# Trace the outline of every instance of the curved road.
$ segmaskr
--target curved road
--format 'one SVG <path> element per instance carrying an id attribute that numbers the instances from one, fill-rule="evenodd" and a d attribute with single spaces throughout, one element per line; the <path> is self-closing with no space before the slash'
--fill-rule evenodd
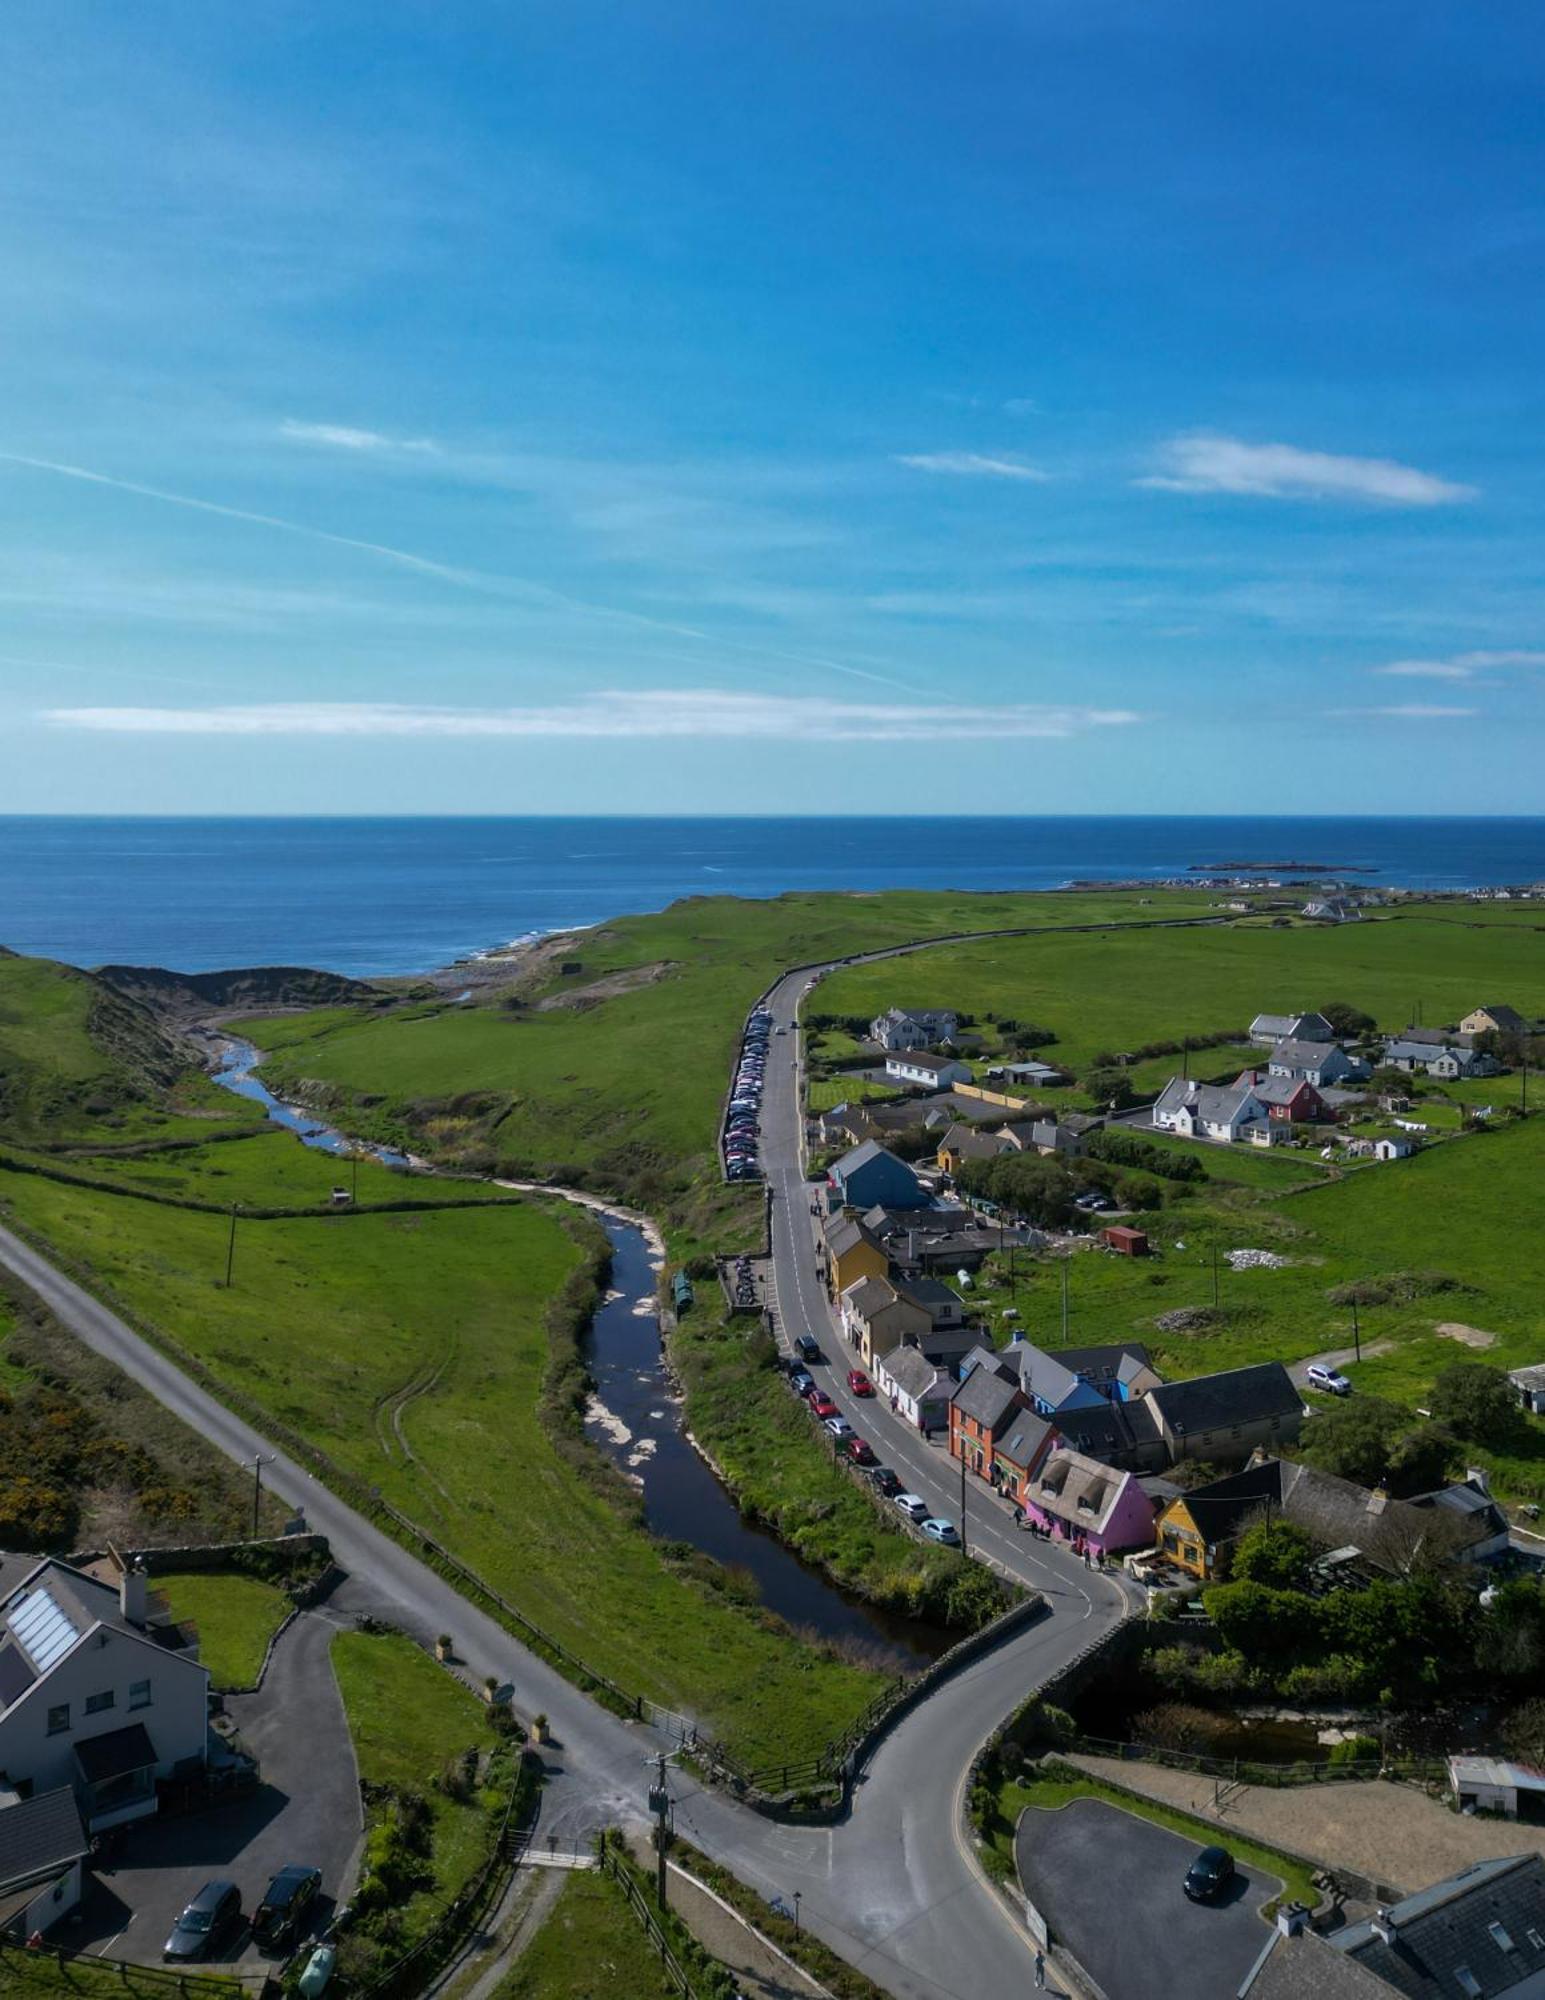
<path id="1" fill-rule="evenodd" d="M 1024 1934 L 977 1870 L 959 1838 L 959 1796 L 969 1763 L 992 1730 L 1032 1689 L 1124 1614 L 1123 1589 L 1064 1554 L 1016 1534 L 1003 1507 L 974 1482 L 971 1542 L 1046 1594 L 1050 1614 L 966 1669 L 896 1726 L 873 1757 L 844 1821 L 826 1830 L 777 1825 L 678 1771 L 673 1781 L 676 1828 L 764 1895 L 801 1893 L 801 1921 L 900 2000 L 964 2000 L 1025 1990 L 1030 1962 Z M 547 1712 L 555 1739 L 543 1809 L 545 1822 L 571 1839 L 602 1825 L 643 1823 L 648 1761 L 673 1745 L 647 1727 L 622 1722 L 586 1698 L 433 1570 L 376 1528 L 21 1239 L 0 1228 L 0 1258 L 72 1331 L 238 1463 L 264 1455 L 266 1482 L 329 1539 L 338 1561 L 389 1617 L 428 1645 L 441 1630 L 453 1633 L 464 1672 L 476 1686 L 489 1674 L 513 1682 L 522 1708 Z M 807 1197 L 799 1168 L 797 1072 L 792 1064 L 768 1079 L 765 1126 L 777 1290 L 785 1339 L 808 1330 L 835 1353 L 836 1333 L 816 1271 Z M 872 1402 L 859 1413 L 867 1432 L 941 1512 L 958 1513 L 958 1490 L 938 1452 Z M 789 1024 L 809 973 L 781 981 L 772 998 L 776 1020 Z"/>

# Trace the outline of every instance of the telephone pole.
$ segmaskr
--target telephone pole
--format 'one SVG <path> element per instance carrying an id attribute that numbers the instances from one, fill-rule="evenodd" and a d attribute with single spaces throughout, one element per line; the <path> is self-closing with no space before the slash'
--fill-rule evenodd
<path id="1" fill-rule="evenodd" d="M 966 1553 L 967 1469 L 964 1438 L 962 1434 L 961 1467 L 960 1515 L 960 1536 L 962 1555 Z"/>
<path id="2" fill-rule="evenodd" d="M 1357 1300 L 1354 1295 L 1352 1302 L 1352 1312 L 1355 1359 L 1360 1362 L 1361 1357 L 1360 1348 L 1360 1326 Z"/>
<path id="3" fill-rule="evenodd" d="M 656 1818 L 657 1874 L 657 1900 L 662 1911 L 667 1907 L 667 1864 L 668 1820 L 670 1801 L 666 1781 L 666 1754 L 662 1750 L 658 1755 L 657 1779 L 649 1794 L 649 1806 Z"/>
<path id="4" fill-rule="evenodd" d="M 1215 1309 L 1219 1306 L 1220 1296 L 1219 1253 L 1218 1247 L 1215 1242 L 1212 1248 L 1212 1285 L 1213 1305 Z"/>
<path id="5" fill-rule="evenodd" d="M 233 1201 L 231 1209 L 224 1284 L 226 1289 L 231 1288 L 233 1277 L 233 1268 L 238 1204 Z"/>
<path id="6" fill-rule="evenodd" d="M 1067 1343 L 1069 1332 L 1069 1300 L 1070 1254 L 1063 1257 L 1061 1271 L 1061 1324 L 1063 1345 Z"/>

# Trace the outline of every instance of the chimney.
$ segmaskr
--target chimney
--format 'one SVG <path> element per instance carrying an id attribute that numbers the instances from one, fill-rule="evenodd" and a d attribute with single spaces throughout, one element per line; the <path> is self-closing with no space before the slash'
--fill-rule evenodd
<path id="1" fill-rule="evenodd" d="M 1289 1901 L 1279 1907 L 1276 1922 L 1277 1933 L 1286 1938 L 1295 1938 L 1306 1929 L 1308 1912 L 1302 1903 Z"/>
<path id="2" fill-rule="evenodd" d="M 1379 1906 L 1371 1920 L 1371 1928 L 1375 1936 L 1392 1948 L 1397 1942 L 1398 1930 L 1388 1906 Z"/>
<path id="3" fill-rule="evenodd" d="M 124 1563 L 120 1558 L 119 1592 L 120 1610 L 125 1620 L 137 1627 L 145 1627 L 148 1611 L 148 1576 L 139 1562 Z"/>
<path id="4" fill-rule="evenodd" d="M 1484 1468 L 1472 1466 L 1466 1468 L 1466 1483 L 1488 1498 L 1491 1496 L 1488 1476 Z"/>

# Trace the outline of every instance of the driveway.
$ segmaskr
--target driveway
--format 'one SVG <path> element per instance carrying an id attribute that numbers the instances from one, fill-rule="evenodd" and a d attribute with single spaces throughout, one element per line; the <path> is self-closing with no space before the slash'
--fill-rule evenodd
<path id="1" fill-rule="evenodd" d="M 314 1865 L 323 1871 L 323 1892 L 317 1906 L 318 1928 L 353 1887 L 362 1829 L 356 1764 L 328 1650 L 336 1625 L 317 1613 L 305 1613 L 293 1621 L 277 1645 L 261 1691 L 227 1700 L 230 1713 L 261 1769 L 262 1782 L 255 1795 L 182 1818 L 149 1821 L 128 1831 L 118 1858 L 97 1870 L 72 1946 L 141 1962 L 156 1962 L 175 1918 L 204 1881 L 220 1875 L 236 1881 L 249 1919 L 273 1873 L 288 1863 Z M 240 1942 L 235 1956 L 255 1964 L 261 1956 L 248 1936 Z"/>
<path id="2" fill-rule="evenodd" d="M 1256 1911 L 1283 1886 L 1277 1879 L 1241 1869 L 1228 1896 L 1215 1906 L 1191 1904 L 1180 1886 L 1199 1844 L 1100 1800 L 1085 1799 L 1052 1811 L 1031 1808 L 1023 1816 L 1015 1843 L 1021 1886 L 1046 1918 L 1054 1939 L 1065 1945 L 1111 2000 L 1153 2000 L 1160 1995 L 1186 1995 L 1188 2000 L 1231 2000 L 1271 1934 Z"/>

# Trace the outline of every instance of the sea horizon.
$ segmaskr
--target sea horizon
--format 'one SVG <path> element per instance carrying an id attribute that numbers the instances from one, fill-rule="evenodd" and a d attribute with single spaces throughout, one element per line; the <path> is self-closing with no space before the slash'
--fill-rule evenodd
<path id="1" fill-rule="evenodd" d="M 724 815 L 23 814 L 0 816 L 0 946 L 83 966 L 126 962 L 190 971 L 275 964 L 306 965 L 367 978 L 415 974 L 523 939 L 659 909 L 686 896 L 722 894 L 761 899 L 798 891 L 875 893 L 882 890 L 1055 891 L 1083 881 L 1159 883 L 1242 867 L 1395 888 L 1450 892 L 1545 881 L 1545 815 L 1119 815 L 744 814 Z"/>

